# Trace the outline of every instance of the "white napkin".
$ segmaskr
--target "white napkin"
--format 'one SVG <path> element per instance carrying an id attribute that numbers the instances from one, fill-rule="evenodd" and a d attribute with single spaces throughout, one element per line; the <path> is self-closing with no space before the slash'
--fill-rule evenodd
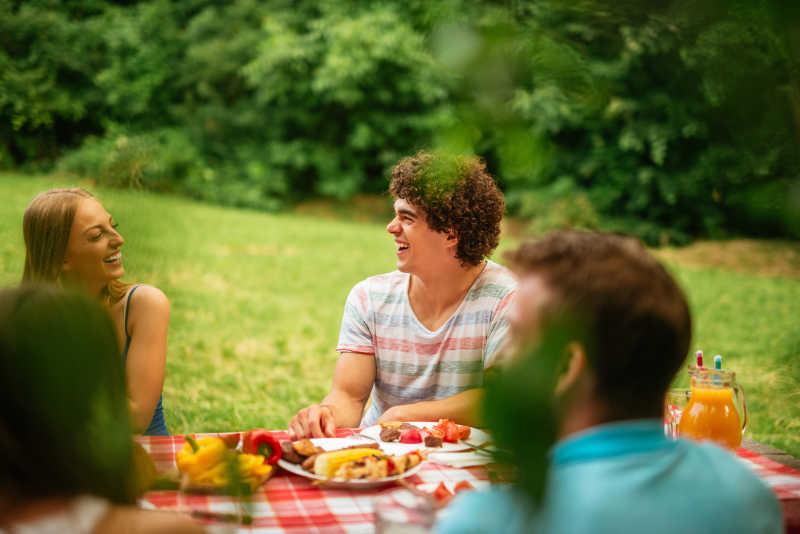
<path id="1" fill-rule="evenodd" d="M 468 451 L 470 452 L 434 452 L 428 454 L 427 459 L 435 463 L 458 468 L 484 465 L 494 462 L 493 457 L 486 452 Z"/>

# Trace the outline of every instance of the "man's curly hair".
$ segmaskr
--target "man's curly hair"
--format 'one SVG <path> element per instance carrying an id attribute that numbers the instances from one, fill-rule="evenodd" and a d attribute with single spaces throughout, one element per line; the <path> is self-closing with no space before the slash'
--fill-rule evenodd
<path id="1" fill-rule="evenodd" d="M 503 194 L 487 171 L 485 163 L 477 157 L 420 151 L 416 155 L 404 158 L 393 168 L 389 190 L 392 195 L 424 210 L 428 224 L 434 231 L 443 232 L 454 231 L 458 239 L 456 256 L 463 264 L 477 265 L 497 247 L 500 233 L 500 223 L 504 210 Z"/>

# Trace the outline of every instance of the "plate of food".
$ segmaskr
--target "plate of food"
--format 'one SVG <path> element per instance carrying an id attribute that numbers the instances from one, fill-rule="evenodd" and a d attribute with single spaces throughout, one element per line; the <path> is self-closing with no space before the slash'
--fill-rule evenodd
<path id="1" fill-rule="evenodd" d="M 316 438 L 281 442 L 282 456 L 277 465 L 290 472 L 314 480 L 317 485 L 328 488 L 369 489 L 380 487 L 413 475 L 420 469 L 425 455 L 418 450 L 408 451 L 398 451 L 396 447 L 383 448 L 376 442 L 366 442 L 362 439 L 352 438 Z"/>
<path id="2" fill-rule="evenodd" d="M 407 451 L 422 446 L 429 450 L 439 450 L 451 452 L 472 449 L 479 449 L 490 445 L 491 436 L 483 430 L 463 425 L 459 425 L 448 419 L 441 419 L 437 422 L 409 422 L 391 421 L 368 427 L 361 430 L 360 435 L 374 439 L 381 444 L 391 444 L 398 447 L 397 451 Z"/>

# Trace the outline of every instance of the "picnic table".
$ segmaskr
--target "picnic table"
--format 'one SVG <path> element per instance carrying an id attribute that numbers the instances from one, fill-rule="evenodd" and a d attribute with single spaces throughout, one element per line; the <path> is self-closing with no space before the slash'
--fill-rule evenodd
<path id="1" fill-rule="evenodd" d="M 323 534 L 344 533 L 374 533 L 373 503 L 376 495 L 397 490 L 397 486 L 368 490 L 325 489 L 316 486 L 307 478 L 280 470 L 252 498 L 249 511 L 252 516 L 252 524 L 237 526 L 241 531 L 268 534 L 315 533 Z M 760 445 L 750 439 L 737 452 L 738 457 L 776 493 L 783 510 L 787 534 L 800 534 L 800 470 L 776 461 L 769 450 L 765 455 L 755 451 Z M 235 514 L 239 508 L 233 498 L 220 495 L 188 495 L 173 491 L 153 491 L 145 494 L 140 501 L 143 506 L 166 510 L 194 510 L 216 514 Z M 413 484 L 468 481 L 472 483 L 489 479 L 486 467 L 454 468 L 426 461 L 418 472 L 406 479 Z M 175 455 L 184 445 L 184 436 L 144 436 L 135 438 L 151 455 L 160 473 L 175 466 Z M 356 431 L 349 429 L 338 429 L 336 437 L 348 437 Z M 275 431 L 274 436 L 281 440 L 288 439 L 285 431 Z"/>

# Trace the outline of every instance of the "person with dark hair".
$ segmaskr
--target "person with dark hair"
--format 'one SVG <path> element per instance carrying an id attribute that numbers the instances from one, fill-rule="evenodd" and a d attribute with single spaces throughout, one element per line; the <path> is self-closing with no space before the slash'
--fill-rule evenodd
<path id="1" fill-rule="evenodd" d="M 775 494 L 732 455 L 715 444 L 665 438 L 662 416 L 664 395 L 687 355 L 691 336 L 691 320 L 686 298 L 672 276 L 634 239 L 612 234 L 564 231 L 524 244 L 509 256 L 519 276 L 519 289 L 510 316 L 517 351 L 512 362 L 487 389 L 484 408 L 498 447 L 506 450 L 518 474 L 516 485 L 458 496 L 436 528 L 437 533 L 542 532 L 549 533 L 684 532 L 781 533 L 784 524 Z"/>
<path id="2" fill-rule="evenodd" d="M 346 301 L 337 350 L 340 354 L 336 364 L 332 388 L 321 404 L 301 409 L 288 425 L 291 438 L 333 436 L 336 427 L 353 427 L 387 421 L 428 421 L 448 418 L 462 424 L 475 424 L 485 369 L 498 363 L 509 326 L 505 315 L 517 284 L 510 271 L 487 259 L 497 245 L 504 208 L 503 196 L 481 160 L 471 157 L 422 152 L 400 161 L 394 168 L 389 190 L 395 198 L 395 216 L 387 227 L 396 245 L 397 271 L 368 278 L 353 287 Z M 373 402 L 365 415 L 364 409 L 371 392 Z"/>
<path id="3" fill-rule="evenodd" d="M 0 291 L 0 469 L 0 531 L 14 534 L 136 532 L 204 532 L 188 518 L 157 512 L 146 512 L 135 508 L 137 482 L 133 467 L 132 440 L 123 369 L 113 325 L 105 309 L 82 293 L 51 288 L 30 286 Z"/>
<path id="4" fill-rule="evenodd" d="M 43 283 L 80 289 L 104 304 L 111 316 L 122 351 L 122 358 L 125 364 L 131 414 L 135 432 L 147 435 L 168 435 L 161 398 L 166 364 L 167 331 L 170 311 L 169 303 L 163 292 L 152 286 L 120 282 L 124 272 L 121 248 L 124 242 L 114 220 L 95 197 L 83 189 L 54 189 L 40 193 L 31 201 L 23 217 L 23 234 L 27 250 L 22 283 Z"/>

